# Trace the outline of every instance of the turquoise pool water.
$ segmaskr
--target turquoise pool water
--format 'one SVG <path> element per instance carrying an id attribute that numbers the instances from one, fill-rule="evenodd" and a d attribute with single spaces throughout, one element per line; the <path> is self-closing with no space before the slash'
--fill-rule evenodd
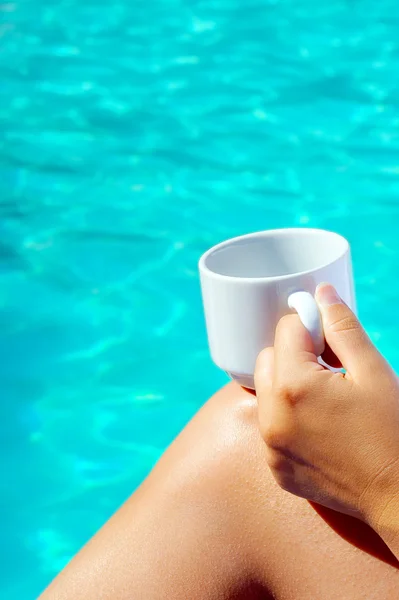
<path id="1" fill-rule="evenodd" d="M 226 380 L 209 360 L 202 316 L 196 262 L 203 250 L 226 237 L 263 228 L 290 226 L 326 227 L 344 233 L 352 242 L 360 313 L 372 338 L 395 366 L 399 367 L 398 263 L 399 173 L 399 21 L 396 0 L 331 0 L 157 0 L 128 2 L 13 0 L 0 4 L 0 343 L 2 478 L 2 568 L 0 597 L 10 600 L 32 599 L 141 481 L 163 450 L 206 398 Z"/>

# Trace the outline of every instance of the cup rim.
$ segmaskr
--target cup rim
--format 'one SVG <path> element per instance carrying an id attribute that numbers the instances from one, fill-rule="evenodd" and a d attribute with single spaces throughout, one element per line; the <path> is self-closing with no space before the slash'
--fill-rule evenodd
<path id="1" fill-rule="evenodd" d="M 219 280 L 239 282 L 258 282 L 271 280 L 276 281 L 280 281 L 287 280 L 294 277 L 306 275 L 317 272 L 334 263 L 347 254 L 350 249 L 349 241 L 343 236 L 333 231 L 319 228 L 308 228 L 294 227 L 292 228 L 284 228 L 265 230 L 233 237 L 223 241 L 213 246 L 204 253 L 201 257 L 198 264 L 200 272 L 208 277 Z M 207 258 L 216 251 L 240 240 L 261 237 L 269 237 L 274 235 L 285 236 L 293 233 L 301 235 L 312 234 L 325 234 L 339 239 L 343 244 L 343 251 L 337 255 L 334 259 L 314 268 L 289 274 L 273 276 L 251 277 L 239 277 L 221 274 L 211 270 L 206 264 Z"/>

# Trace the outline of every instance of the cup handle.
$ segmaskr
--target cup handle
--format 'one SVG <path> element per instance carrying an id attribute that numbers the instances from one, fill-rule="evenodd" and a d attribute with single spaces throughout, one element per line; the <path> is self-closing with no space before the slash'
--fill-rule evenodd
<path id="1" fill-rule="evenodd" d="M 314 344 L 316 356 L 320 356 L 323 352 L 325 348 L 325 344 L 324 335 L 321 317 L 317 304 L 314 298 L 310 293 L 303 291 L 298 291 L 290 295 L 288 299 L 288 306 L 297 312 L 303 325 L 307 329 L 311 336 Z"/>

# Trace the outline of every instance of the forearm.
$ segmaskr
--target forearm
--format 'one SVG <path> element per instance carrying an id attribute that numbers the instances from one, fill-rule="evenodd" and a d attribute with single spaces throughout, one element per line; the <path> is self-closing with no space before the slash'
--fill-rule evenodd
<path id="1" fill-rule="evenodd" d="M 380 536 L 391 550 L 399 561 L 399 464 L 394 463 L 391 468 L 387 469 L 383 476 L 379 477 L 376 485 L 366 513 L 366 520 Z"/>

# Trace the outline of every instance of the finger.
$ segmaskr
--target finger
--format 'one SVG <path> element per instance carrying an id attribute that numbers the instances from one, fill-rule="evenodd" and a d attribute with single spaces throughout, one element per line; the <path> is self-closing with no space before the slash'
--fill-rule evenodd
<path id="1" fill-rule="evenodd" d="M 262 435 L 268 430 L 270 423 L 270 418 L 272 407 L 272 389 L 274 370 L 274 349 L 270 347 L 264 349 L 259 355 L 256 364 L 254 379 L 255 383 L 256 393 L 258 401 L 258 414 L 260 430 Z"/>
<path id="2" fill-rule="evenodd" d="M 287 315 L 282 318 L 277 325 L 274 348 L 275 350 L 275 376 L 281 381 L 288 382 L 299 377 L 305 371 L 312 369 L 324 370 L 318 362 L 314 350 L 314 346 L 310 334 L 302 323 L 298 315 Z"/>
<path id="3" fill-rule="evenodd" d="M 346 370 L 353 375 L 363 373 L 370 370 L 378 355 L 378 352 L 367 335 L 356 316 L 348 306 L 342 300 L 332 285 L 323 283 L 319 285 L 316 291 L 316 299 L 320 308 L 326 341 L 333 352 Z"/>
<path id="4" fill-rule="evenodd" d="M 259 355 L 256 364 L 254 379 L 256 391 L 258 396 L 262 396 L 269 393 L 272 388 L 274 365 L 274 350 L 271 346 L 263 350 Z"/>

